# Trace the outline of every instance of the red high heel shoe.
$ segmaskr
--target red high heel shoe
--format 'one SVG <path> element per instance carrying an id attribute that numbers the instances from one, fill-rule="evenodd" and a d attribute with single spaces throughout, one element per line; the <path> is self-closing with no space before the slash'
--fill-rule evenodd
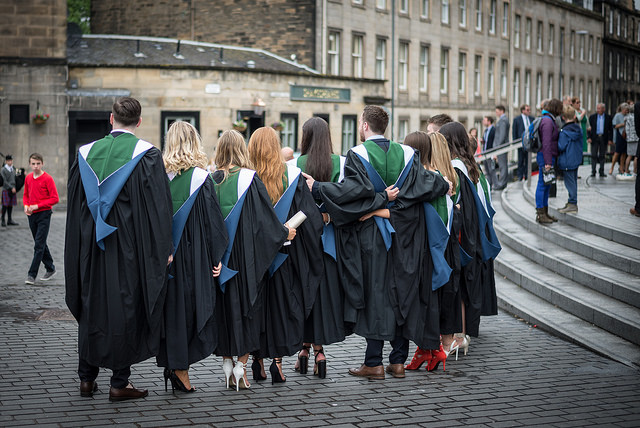
<path id="1" fill-rule="evenodd" d="M 427 371 L 432 371 L 436 370 L 441 362 L 443 363 L 443 371 L 446 371 L 445 367 L 445 363 L 447 356 L 448 358 L 449 353 L 443 349 L 441 344 L 439 350 L 435 350 L 431 351 L 432 357 L 427 367 Z"/>
<path id="2" fill-rule="evenodd" d="M 427 362 L 427 366 L 429 365 L 432 359 L 432 350 L 424 350 L 418 347 L 410 363 L 404 367 L 407 370 L 418 370 L 424 362 Z"/>

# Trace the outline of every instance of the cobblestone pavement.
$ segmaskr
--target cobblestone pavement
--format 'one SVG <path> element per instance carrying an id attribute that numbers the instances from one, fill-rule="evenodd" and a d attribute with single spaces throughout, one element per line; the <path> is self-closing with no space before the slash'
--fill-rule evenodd
<path id="1" fill-rule="evenodd" d="M 384 381 L 367 381 L 347 375 L 347 369 L 362 364 L 365 340 L 353 335 L 342 343 L 327 346 L 328 375 L 325 381 L 293 372 L 294 357 L 284 358 L 286 383 L 272 386 L 268 381 L 252 384 L 250 391 L 225 391 L 220 358 L 210 357 L 192 367 L 191 378 L 198 391 L 189 395 L 164 391 L 162 372 L 151 359 L 134 366 L 131 379 L 137 386 L 150 389 L 149 397 L 143 400 L 115 403 L 108 402 L 109 370 L 102 371 L 98 377 L 99 391 L 93 398 L 80 398 L 76 372 L 77 360 L 77 326 L 65 308 L 62 258 L 65 214 L 57 212 L 53 215 L 49 244 L 59 272 L 49 283 L 26 286 L 24 281 L 32 253 L 32 241 L 25 216 L 16 215 L 20 227 L 0 229 L 0 400 L 0 426 L 48 425 L 65 427 L 122 425 L 127 426 L 255 426 L 274 425 L 291 427 L 320 425 L 371 427 L 394 425 L 405 426 L 441 426 L 462 425 L 485 426 L 640 426 L 640 372 L 552 336 L 505 313 L 482 320 L 480 337 L 472 340 L 468 355 L 447 361 L 446 370 L 409 372 L 405 379 L 388 378 Z"/>

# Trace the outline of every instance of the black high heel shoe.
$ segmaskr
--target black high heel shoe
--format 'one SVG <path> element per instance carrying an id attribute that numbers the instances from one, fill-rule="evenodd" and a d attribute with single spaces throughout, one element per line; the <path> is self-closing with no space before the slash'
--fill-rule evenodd
<path id="1" fill-rule="evenodd" d="M 298 357 L 298 367 L 295 369 L 301 373 L 299 374 L 307 374 L 308 372 L 308 368 L 309 354 L 310 348 L 309 346 L 305 346 L 303 345 L 302 349 L 303 350 L 299 352 Z M 306 351 L 308 355 L 301 355 L 302 351 Z"/>
<path id="2" fill-rule="evenodd" d="M 262 366 L 260 363 L 260 359 L 253 358 L 252 366 L 251 366 L 253 374 L 253 379 L 256 381 L 262 381 L 267 379 L 267 377 L 266 376 L 262 376 Z"/>
<path id="3" fill-rule="evenodd" d="M 286 382 L 286 378 L 284 378 L 281 374 L 280 367 L 281 369 L 282 359 L 280 358 L 274 358 L 271 365 L 269 370 L 271 375 L 272 381 L 272 385 L 275 383 L 282 383 Z"/>
<path id="4" fill-rule="evenodd" d="M 326 378 L 326 356 L 325 356 L 323 348 L 318 349 L 320 350 L 314 350 L 315 358 L 314 376 L 315 375 L 316 375 L 321 379 L 322 379 Z M 324 360 L 318 361 L 318 357 L 321 353 L 325 358 Z"/>
<path id="5" fill-rule="evenodd" d="M 167 368 L 164 368 L 164 373 L 163 373 L 165 385 L 165 392 L 169 391 L 168 390 L 168 380 L 169 380 L 171 375 L 171 371 Z M 173 384 L 172 386 L 172 393 L 173 391 Z"/>
<path id="6" fill-rule="evenodd" d="M 176 374 L 174 370 L 165 369 L 165 390 L 167 390 L 167 379 L 171 380 L 172 390 L 172 394 L 176 390 L 187 393 L 194 393 L 196 388 L 192 387 L 188 390 L 184 384 Z M 168 378 L 166 377 L 168 372 Z"/>

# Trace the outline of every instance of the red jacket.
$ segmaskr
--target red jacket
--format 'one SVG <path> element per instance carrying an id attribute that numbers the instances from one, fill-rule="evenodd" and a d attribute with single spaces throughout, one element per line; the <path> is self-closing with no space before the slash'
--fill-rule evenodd
<path id="1" fill-rule="evenodd" d="M 59 196 L 53 179 L 49 174 L 45 172 L 37 178 L 34 179 L 33 172 L 27 175 L 25 179 L 23 198 L 23 205 L 38 205 L 38 209 L 33 212 L 38 212 L 51 210 L 52 206 L 59 202 Z"/>

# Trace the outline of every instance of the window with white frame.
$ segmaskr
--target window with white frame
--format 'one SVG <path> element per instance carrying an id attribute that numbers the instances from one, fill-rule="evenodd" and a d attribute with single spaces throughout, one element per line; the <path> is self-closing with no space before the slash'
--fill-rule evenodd
<path id="1" fill-rule="evenodd" d="M 579 84 L 579 90 L 578 95 L 581 101 L 585 100 L 584 99 L 584 80 L 580 79 Z"/>
<path id="2" fill-rule="evenodd" d="M 596 40 L 596 64 L 600 64 L 600 52 L 601 40 L 599 36 Z M 640 44 L 640 41 L 639 42 Z"/>
<path id="3" fill-rule="evenodd" d="M 570 33 L 570 40 L 569 44 L 570 58 L 573 59 L 575 58 L 575 31 L 572 30 Z"/>
<path id="4" fill-rule="evenodd" d="M 378 38 L 376 41 L 376 60 L 375 75 L 376 79 L 385 79 L 386 71 L 386 39 Z"/>
<path id="5" fill-rule="evenodd" d="M 467 0 L 459 0 L 459 26 L 462 27 L 466 27 L 467 23 Z"/>
<path id="6" fill-rule="evenodd" d="M 621 14 L 618 10 L 616 13 L 616 36 L 618 36 L 618 38 L 621 34 Z"/>
<path id="7" fill-rule="evenodd" d="M 597 105 L 600 101 L 600 84 L 599 80 L 596 80 L 595 83 L 595 88 L 594 105 L 597 106 Z"/>
<path id="8" fill-rule="evenodd" d="M 419 88 L 420 92 L 428 92 L 429 72 L 429 47 L 424 45 L 423 44 L 420 48 L 419 76 Z"/>
<path id="9" fill-rule="evenodd" d="M 352 0 L 352 4 L 358 5 L 362 5 L 364 0 Z"/>
<path id="10" fill-rule="evenodd" d="M 531 39 L 532 23 L 532 19 L 530 18 L 526 18 L 525 29 L 525 47 L 526 51 L 531 49 Z"/>
<path id="11" fill-rule="evenodd" d="M 628 18 L 625 14 L 624 20 L 623 31 L 623 35 L 624 39 L 627 39 L 628 35 Z"/>
<path id="12" fill-rule="evenodd" d="M 500 96 L 503 100 L 507 98 L 507 87 L 508 83 L 507 80 L 508 66 L 508 62 L 506 59 L 502 59 L 501 61 L 500 78 Z"/>
<path id="13" fill-rule="evenodd" d="M 446 95 L 448 92 L 448 82 L 449 52 L 449 48 L 441 48 L 440 74 L 440 93 Z"/>
<path id="14" fill-rule="evenodd" d="M 537 52 L 542 54 L 543 50 L 543 25 L 542 21 L 538 21 L 537 24 Z"/>
<path id="15" fill-rule="evenodd" d="M 570 77 L 569 84 L 569 93 L 571 96 L 575 96 L 575 81 L 574 77 Z"/>
<path id="16" fill-rule="evenodd" d="M 565 75 L 561 74 L 559 76 L 559 83 L 558 81 L 559 89 L 559 93 L 561 97 L 564 92 L 564 76 Z"/>
<path id="17" fill-rule="evenodd" d="M 495 77 L 494 73 L 495 71 L 495 57 L 489 57 L 488 61 L 487 78 L 487 90 L 489 98 L 494 96 L 495 88 L 494 89 Z"/>
<path id="18" fill-rule="evenodd" d="M 481 32 L 482 28 L 482 16 L 483 0 L 476 0 L 475 15 L 475 29 Z"/>
<path id="19" fill-rule="evenodd" d="M 580 61 L 583 62 L 585 61 L 585 35 L 580 33 L 579 48 Z"/>
<path id="20" fill-rule="evenodd" d="M 548 76 L 547 89 L 547 98 L 549 99 L 553 98 L 553 84 L 554 78 L 553 74 L 549 74 Z"/>
<path id="21" fill-rule="evenodd" d="M 340 33 L 335 31 L 330 31 L 328 37 L 327 59 L 328 67 L 328 74 L 333 75 L 340 75 Z"/>
<path id="22" fill-rule="evenodd" d="M 592 110 L 592 101 L 593 85 L 592 81 L 589 81 L 587 87 L 587 108 L 588 110 Z"/>
<path id="23" fill-rule="evenodd" d="M 514 69 L 513 86 L 513 106 L 518 107 L 520 103 L 520 97 L 519 99 L 520 91 L 519 93 L 520 87 L 520 70 L 518 69 Z"/>
<path id="24" fill-rule="evenodd" d="M 342 154 L 346 155 L 349 150 L 357 145 L 358 138 L 357 131 L 357 115 L 344 115 L 342 119 Z"/>
<path id="25" fill-rule="evenodd" d="M 613 54 L 610 50 L 609 52 L 608 71 L 608 78 L 613 78 Z"/>
<path id="26" fill-rule="evenodd" d="M 460 51 L 459 55 L 458 72 L 458 93 L 463 95 L 466 91 L 466 53 Z"/>
<path id="27" fill-rule="evenodd" d="M 409 120 L 406 118 L 400 118 L 398 124 L 398 141 L 400 142 L 404 141 L 405 138 L 408 133 L 409 127 Z"/>
<path id="28" fill-rule="evenodd" d="M 404 14 L 408 14 L 409 12 L 409 0 L 399 0 L 399 13 Z"/>
<path id="29" fill-rule="evenodd" d="M 564 27 L 560 27 L 559 38 L 559 44 L 558 51 L 561 57 L 562 56 L 564 55 L 565 39 L 564 40 L 565 34 L 565 29 Z"/>
<path id="30" fill-rule="evenodd" d="M 593 48 L 594 38 L 593 36 L 589 36 L 588 53 L 588 62 L 591 63 L 593 62 Z"/>
<path id="31" fill-rule="evenodd" d="M 387 7 L 386 0 L 376 0 L 376 8 L 379 9 L 386 10 Z"/>
<path id="32" fill-rule="evenodd" d="M 398 89 L 403 91 L 407 91 L 408 73 L 408 67 L 409 45 L 407 42 L 399 42 L 398 63 Z"/>
<path id="33" fill-rule="evenodd" d="M 450 20 L 450 10 L 449 5 L 450 7 L 450 1 L 448 0 L 441 0 L 441 23 L 445 24 L 449 24 Z"/>
<path id="34" fill-rule="evenodd" d="M 425 19 L 429 19 L 430 17 L 430 0 L 422 0 L 421 3 L 421 18 Z"/>
<path id="35" fill-rule="evenodd" d="M 531 105 L 531 73 L 530 69 L 525 71 L 524 90 L 524 103 Z"/>
<path id="36" fill-rule="evenodd" d="M 614 17 L 614 13 L 612 9 L 609 9 L 609 34 L 613 34 Z"/>
<path id="37" fill-rule="evenodd" d="M 281 121 L 285 124 L 281 132 L 280 131 L 280 136 L 282 144 L 282 147 L 291 147 L 294 151 L 298 148 L 296 147 L 297 143 L 297 130 L 298 114 L 281 114 Z"/>
<path id="38" fill-rule="evenodd" d="M 482 57 L 479 55 L 475 55 L 474 62 L 474 96 L 480 96 L 481 90 L 481 79 L 482 61 Z"/>
<path id="39" fill-rule="evenodd" d="M 352 73 L 353 77 L 358 78 L 363 78 L 363 35 L 353 35 L 352 44 Z"/>
<path id="40" fill-rule="evenodd" d="M 502 29 L 502 35 L 503 37 L 507 37 L 509 33 L 509 3 L 505 2 L 503 4 Z"/>
<path id="41" fill-rule="evenodd" d="M 521 28 L 521 16 L 516 14 L 514 18 L 514 41 L 513 39 L 514 48 L 520 48 Z"/>
<path id="42" fill-rule="evenodd" d="M 548 51 L 549 55 L 553 55 L 554 51 L 555 33 L 555 28 L 554 24 L 549 24 L 549 32 L 548 41 L 549 39 Z"/>
<path id="43" fill-rule="evenodd" d="M 616 78 L 621 80 L 622 76 L 621 66 L 620 62 L 621 58 L 620 53 L 617 53 L 616 56 Z"/>
<path id="44" fill-rule="evenodd" d="M 536 75 L 536 105 L 540 105 L 540 104 L 542 100 L 542 74 L 543 73 L 539 72 Z"/>
<path id="45" fill-rule="evenodd" d="M 491 34 L 495 34 L 496 30 L 496 17 L 497 1 L 495 0 L 490 0 L 489 22 L 489 33 Z"/>

